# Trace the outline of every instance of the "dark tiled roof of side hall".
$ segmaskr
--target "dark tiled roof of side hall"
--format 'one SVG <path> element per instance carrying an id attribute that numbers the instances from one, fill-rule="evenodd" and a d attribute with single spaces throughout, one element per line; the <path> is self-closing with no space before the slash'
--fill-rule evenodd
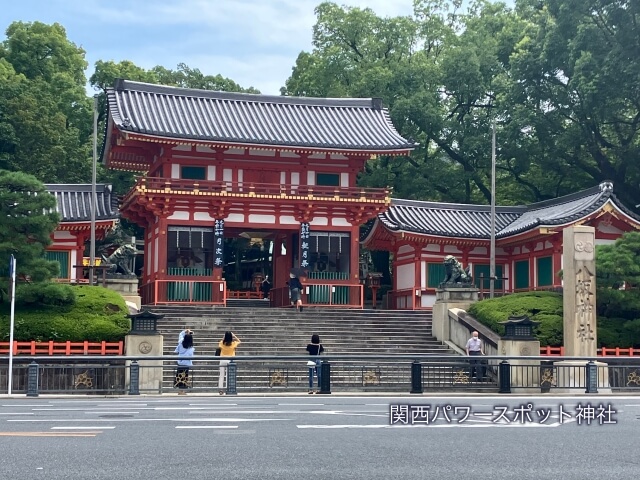
<path id="1" fill-rule="evenodd" d="M 46 189 L 55 196 L 57 202 L 57 206 L 56 210 L 59 214 L 63 222 L 87 222 L 91 221 L 91 200 L 92 184 L 45 184 Z M 97 205 L 96 212 L 96 220 L 100 221 L 109 220 L 114 220 L 118 218 L 118 201 L 115 195 L 113 194 L 111 185 L 97 184 L 96 187 Z"/>
<path id="2" fill-rule="evenodd" d="M 451 204 L 435 202 L 392 199 L 389 209 L 378 215 L 378 221 L 391 231 L 401 231 L 450 237 L 489 239 L 491 235 L 491 208 L 487 205 Z M 537 227 L 561 225 L 577 221 L 600 209 L 607 201 L 611 201 L 619 209 L 639 222 L 640 217 L 625 207 L 613 193 L 613 183 L 606 181 L 595 187 L 569 195 L 524 206 L 496 206 L 496 238 L 508 237 Z"/>
<path id="3" fill-rule="evenodd" d="M 123 131 L 168 138 L 233 144 L 349 150 L 360 150 L 368 152 L 407 151 L 415 148 L 416 144 L 403 138 L 395 129 L 380 99 L 339 99 L 294 97 L 222 92 L 156 85 L 117 79 L 114 88 L 107 89 L 109 119 L 119 130 Z"/>

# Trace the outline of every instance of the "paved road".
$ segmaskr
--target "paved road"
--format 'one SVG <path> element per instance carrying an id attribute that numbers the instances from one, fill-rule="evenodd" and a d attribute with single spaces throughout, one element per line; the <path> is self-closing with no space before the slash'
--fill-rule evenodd
<path id="1" fill-rule="evenodd" d="M 0 444 L 3 478 L 60 480 L 89 479 L 257 479 L 261 480 L 316 479 L 467 479 L 562 479 L 613 478 L 619 480 L 636 479 L 640 466 L 636 436 L 640 430 L 640 397 L 533 397 L 529 398 L 481 397 L 278 397 L 183 397 L 97 398 L 0 398 Z"/>

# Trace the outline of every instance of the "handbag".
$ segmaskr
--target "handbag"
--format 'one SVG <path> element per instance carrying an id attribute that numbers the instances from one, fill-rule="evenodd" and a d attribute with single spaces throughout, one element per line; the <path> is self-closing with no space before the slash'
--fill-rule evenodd
<path id="1" fill-rule="evenodd" d="M 221 348 L 219 347 L 217 348 L 216 349 L 214 355 L 217 356 L 221 356 Z"/>
<path id="2" fill-rule="evenodd" d="M 308 360 L 310 361 L 307 361 L 307 366 L 310 367 L 315 367 L 316 365 L 316 361 L 312 360 Z M 321 345 L 319 345 L 318 348 L 318 356 L 320 355 L 320 351 Z"/>

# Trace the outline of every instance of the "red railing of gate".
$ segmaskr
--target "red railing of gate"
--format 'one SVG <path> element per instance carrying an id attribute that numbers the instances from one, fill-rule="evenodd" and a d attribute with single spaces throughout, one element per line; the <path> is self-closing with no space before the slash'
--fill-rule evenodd
<path id="1" fill-rule="evenodd" d="M 310 282 L 306 281 L 303 286 L 301 298 L 303 307 L 316 307 L 355 308 L 362 309 L 364 305 L 363 284 L 352 285 Z M 273 288 L 269 293 L 270 305 L 273 307 L 285 307 L 291 305 L 288 287 Z"/>
<path id="2" fill-rule="evenodd" d="M 79 342 L 73 342 L 69 341 L 63 342 L 57 342 L 51 341 L 47 342 L 25 341 L 13 341 L 13 354 L 17 355 L 21 354 L 34 355 L 122 355 L 124 351 L 124 342 L 108 342 L 104 341 L 100 342 L 91 342 L 87 341 Z M 9 342 L 0 342 L 0 354 L 9 354 Z"/>
<path id="3" fill-rule="evenodd" d="M 142 305 L 175 304 L 226 305 L 227 296 L 226 281 L 222 280 L 214 280 L 210 281 L 198 280 L 176 280 L 159 280 L 153 281 L 140 287 L 140 293 Z"/>
<path id="4" fill-rule="evenodd" d="M 640 348 L 631 348 L 609 347 L 604 347 L 597 350 L 597 355 L 601 357 L 624 356 L 635 356 L 640 355 Z M 564 347 L 561 346 L 557 347 L 546 346 L 540 348 L 540 356 L 564 356 Z"/>

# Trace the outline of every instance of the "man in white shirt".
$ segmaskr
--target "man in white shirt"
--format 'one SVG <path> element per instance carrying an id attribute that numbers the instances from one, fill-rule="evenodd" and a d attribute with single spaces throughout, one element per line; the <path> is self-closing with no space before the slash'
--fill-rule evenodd
<path id="1" fill-rule="evenodd" d="M 482 340 L 478 338 L 478 332 L 474 331 L 471 338 L 467 341 L 466 348 L 466 352 L 468 356 L 472 356 L 474 357 L 484 355 Z M 470 359 L 470 380 L 475 376 L 477 381 L 483 381 L 484 373 L 484 369 L 482 366 L 482 360 L 473 358 L 475 359 Z"/>

